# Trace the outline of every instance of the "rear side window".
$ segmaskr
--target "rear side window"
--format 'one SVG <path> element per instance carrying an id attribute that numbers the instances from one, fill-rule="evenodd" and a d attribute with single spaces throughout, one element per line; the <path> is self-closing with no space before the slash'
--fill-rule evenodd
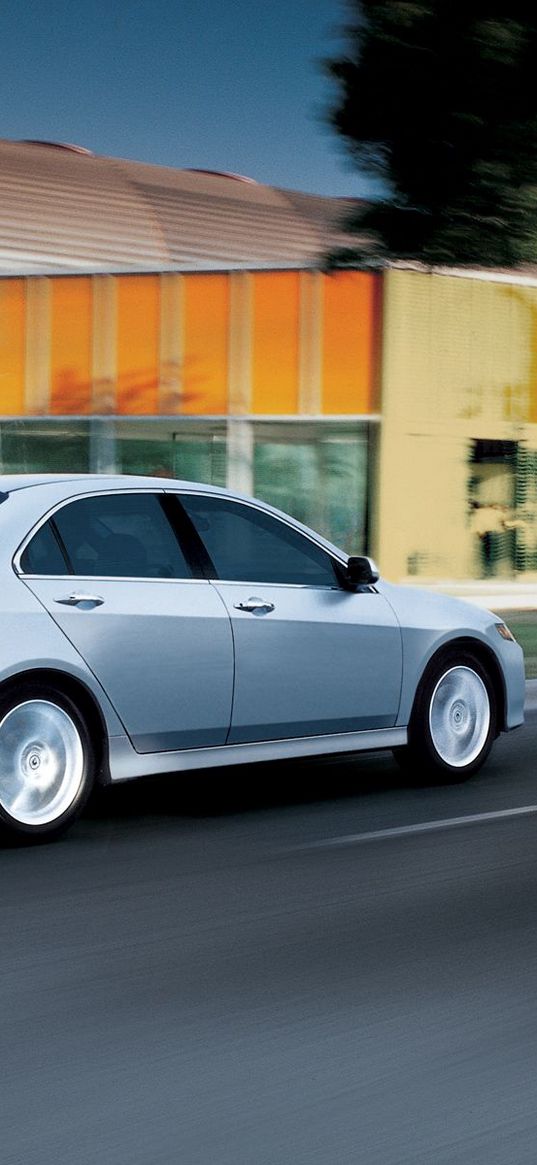
<path id="1" fill-rule="evenodd" d="M 161 505 L 158 495 L 133 493 L 92 496 L 69 503 L 57 512 L 48 524 L 56 535 L 59 548 L 63 547 L 73 574 L 84 577 L 93 576 L 139 578 L 192 578 L 192 570 Z M 22 570 L 29 570 L 27 562 L 35 563 L 34 543 L 40 537 L 40 530 L 26 549 L 21 560 Z M 61 570 L 39 567 L 31 573 L 66 573 L 65 560 Z"/>
<path id="2" fill-rule="evenodd" d="M 69 573 L 69 568 L 54 530 L 50 521 L 41 527 L 24 551 L 21 560 L 21 568 L 24 573 L 43 575 L 60 575 Z"/>

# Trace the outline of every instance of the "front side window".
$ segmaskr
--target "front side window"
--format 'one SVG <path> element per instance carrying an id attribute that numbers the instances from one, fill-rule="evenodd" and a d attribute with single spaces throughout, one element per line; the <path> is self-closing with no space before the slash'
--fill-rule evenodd
<path id="1" fill-rule="evenodd" d="M 223 580 L 291 584 L 327 587 L 336 587 L 338 582 L 333 562 L 327 553 L 283 522 L 251 506 L 225 499 L 208 496 L 183 495 L 180 500 L 196 529 L 214 565 L 217 576 Z"/>
<path id="2" fill-rule="evenodd" d="M 192 572 L 157 495 L 133 493 L 93 496 L 69 503 L 58 511 L 30 542 L 21 559 L 22 571 L 34 573 L 70 573 L 80 576 L 155 578 L 192 578 Z M 54 542 L 63 561 L 63 569 L 52 569 L 61 559 L 52 556 Z"/>

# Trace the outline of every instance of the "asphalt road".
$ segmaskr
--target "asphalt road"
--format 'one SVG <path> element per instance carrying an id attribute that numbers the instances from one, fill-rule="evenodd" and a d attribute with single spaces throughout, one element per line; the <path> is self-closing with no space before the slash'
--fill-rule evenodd
<path id="1" fill-rule="evenodd" d="M 534 1165 L 537 1160 L 537 813 L 500 817 L 502 810 L 537 805 L 537 717 L 532 714 L 525 728 L 500 741 L 485 770 L 467 786 L 424 790 L 405 786 L 390 757 L 253 769 L 196 777 L 186 786 L 170 778 L 109 789 L 64 841 L 42 848 L 0 852 L 0 992 L 1 1010 L 0 1165 L 327 1165 Z"/>

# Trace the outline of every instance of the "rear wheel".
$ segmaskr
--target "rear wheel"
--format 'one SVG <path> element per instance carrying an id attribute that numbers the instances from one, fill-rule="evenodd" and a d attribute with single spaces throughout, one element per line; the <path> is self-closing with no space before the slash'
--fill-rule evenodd
<path id="1" fill-rule="evenodd" d="M 44 686 L 27 684 L 0 699 L 0 834 L 4 840 L 24 842 L 51 840 L 68 828 L 83 809 L 92 787 L 95 767 L 94 754 L 86 724 L 74 702 L 61 692 Z"/>
<path id="2" fill-rule="evenodd" d="M 494 688 L 488 672 L 479 659 L 469 652 L 446 652 L 429 667 L 418 690 L 410 722 L 408 744 L 405 748 L 396 750 L 394 754 L 401 766 L 419 780 L 435 782 L 461 782 L 477 772 L 487 758 L 496 735 L 497 711 Z"/>

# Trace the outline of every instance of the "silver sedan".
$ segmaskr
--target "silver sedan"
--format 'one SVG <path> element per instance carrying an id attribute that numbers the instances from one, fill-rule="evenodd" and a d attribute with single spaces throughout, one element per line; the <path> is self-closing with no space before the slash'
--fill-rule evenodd
<path id="1" fill-rule="evenodd" d="M 522 651 L 498 617 L 457 600 L 383 582 L 370 558 L 350 557 L 301 524 L 261 502 L 204 485 L 143 477 L 41 475 L 0 478 L 0 573 L 3 599 L 0 615 L 0 829 L 5 839 L 25 841 L 56 837 L 79 815 L 95 782 L 108 783 L 156 773 L 268 759 L 388 749 L 427 780 L 460 780 L 473 774 L 485 760 L 497 734 L 523 723 L 524 679 Z"/>

